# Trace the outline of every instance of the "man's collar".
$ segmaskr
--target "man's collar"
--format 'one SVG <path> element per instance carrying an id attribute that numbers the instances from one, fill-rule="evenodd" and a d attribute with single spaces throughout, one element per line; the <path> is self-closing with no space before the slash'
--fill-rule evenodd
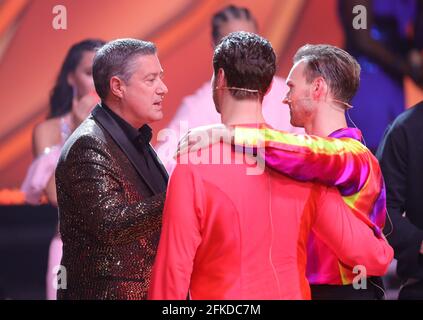
<path id="1" fill-rule="evenodd" d="M 146 124 L 141 127 L 142 128 L 137 129 L 132 126 L 126 121 L 109 108 L 103 101 L 101 104 L 104 109 L 109 113 L 122 129 L 129 139 L 133 142 L 137 141 L 143 145 L 146 145 L 150 143 L 152 136 L 152 129 Z"/>
<path id="2" fill-rule="evenodd" d="M 348 127 L 346 128 L 342 128 L 335 131 L 330 134 L 329 137 L 334 138 L 351 138 L 362 142 L 363 139 L 362 134 L 360 130 L 356 128 L 352 128 Z"/>
<path id="3" fill-rule="evenodd" d="M 152 138 L 152 129 L 146 124 L 145 123 L 138 131 L 138 141 L 144 145 L 148 145 L 150 142 Z"/>

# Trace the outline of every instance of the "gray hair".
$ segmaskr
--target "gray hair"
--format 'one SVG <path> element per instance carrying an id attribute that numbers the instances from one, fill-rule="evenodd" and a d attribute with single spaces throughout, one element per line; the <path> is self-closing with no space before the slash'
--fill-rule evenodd
<path id="1" fill-rule="evenodd" d="M 93 77 L 96 91 L 102 100 L 106 99 L 110 89 L 110 80 L 113 76 L 117 76 L 126 82 L 130 79 L 134 71 L 133 64 L 135 58 L 140 55 L 151 55 L 156 54 L 156 46 L 151 42 L 128 38 L 126 39 L 119 39 L 108 42 L 98 50 L 94 58 L 93 67 Z"/>

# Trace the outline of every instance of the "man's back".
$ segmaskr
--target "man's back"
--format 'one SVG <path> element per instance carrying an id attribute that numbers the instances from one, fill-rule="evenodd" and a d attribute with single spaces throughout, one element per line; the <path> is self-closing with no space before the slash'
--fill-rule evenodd
<path id="1" fill-rule="evenodd" d="M 362 242 L 373 236 L 371 230 L 349 213 L 337 190 L 310 183 L 301 183 L 267 169 L 256 175 L 247 174 L 260 171 L 250 159 L 241 163 L 242 154 L 233 152 L 228 145 L 216 144 L 203 151 L 211 157 L 203 157 L 212 164 L 199 164 L 194 153 L 186 154 L 190 164 L 178 164 L 171 178 L 165 206 L 162 234 L 153 274 L 150 298 L 165 299 L 184 299 L 189 288 L 192 299 L 310 299 L 310 291 L 305 275 L 307 237 L 312 226 L 322 233 L 325 240 L 333 241 L 336 251 L 348 252 L 355 258 L 347 262 L 355 263 L 359 261 L 379 268 L 389 260 L 390 252 L 383 252 L 387 245 L 375 239 L 374 246 L 378 252 L 371 254 L 364 249 L 358 250 L 351 240 L 363 232 Z M 344 225 L 360 224 L 363 228 L 347 231 L 345 235 L 341 234 Z M 223 153 L 232 164 L 213 164 L 212 160 L 218 160 Z M 377 254 L 383 261 L 373 261 Z M 181 156 L 179 162 L 186 160 Z M 329 224 L 328 217 L 333 220 Z"/>

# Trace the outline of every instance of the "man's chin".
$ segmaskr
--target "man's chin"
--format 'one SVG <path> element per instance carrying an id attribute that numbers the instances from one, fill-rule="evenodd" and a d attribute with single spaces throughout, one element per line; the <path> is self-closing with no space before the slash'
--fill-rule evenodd
<path id="1" fill-rule="evenodd" d="M 295 127 L 298 127 L 299 126 L 297 122 L 292 118 L 290 120 L 290 124 Z"/>
<path id="2" fill-rule="evenodd" d="M 154 122 L 159 121 L 163 119 L 163 115 L 164 116 L 162 111 L 156 111 L 155 110 L 154 115 L 151 116 L 151 122 Z"/>
<path id="3" fill-rule="evenodd" d="M 163 116 L 163 112 L 159 111 L 161 112 L 158 112 L 157 116 L 156 114 L 157 120 L 156 121 L 162 120 L 164 115 Z"/>

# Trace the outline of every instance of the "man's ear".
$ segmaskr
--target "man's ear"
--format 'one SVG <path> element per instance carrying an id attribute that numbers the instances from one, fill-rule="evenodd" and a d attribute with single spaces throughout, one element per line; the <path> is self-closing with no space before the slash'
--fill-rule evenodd
<path id="1" fill-rule="evenodd" d="M 224 68 L 219 68 L 217 75 L 216 82 L 216 87 L 219 88 L 226 87 L 227 83 L 224 70 L 222 69 Z"/>
<path id="2" fill-rule="evenodd" d="M 110 89 L 110 94 L 119 98 L 122 98 L 125 90 L 125 85 L 123 81 L 123 80 L 116 76 L 112 76 L 109 83 Z"/>
<path id="3" fill-rule="evenodd" d="M 317 78 L 313 80 L 312 87 L 312 91 L 311 93 L 313 98 L 316 99 L 320 99 L 321 97 L 325 97 L 328 91 L 328 87 L 326 82 L 323 77 L 317 77 Z"/>

